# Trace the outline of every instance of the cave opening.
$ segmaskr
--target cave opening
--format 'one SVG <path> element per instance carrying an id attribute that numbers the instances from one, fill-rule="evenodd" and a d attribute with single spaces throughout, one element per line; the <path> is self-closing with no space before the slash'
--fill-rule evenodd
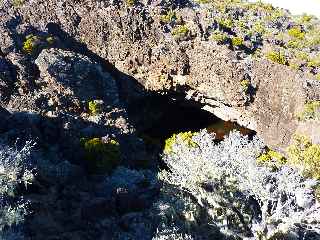
<path id="1" fill-rule="evenodd" d="M 128 112 L 140 136 L 152 143 L 160 145 L 163 147 L 165 140 L 175 134 L 188 131 L 195 132 L 205 128 L 210 132 L 215 132 L 217 141 L 221 141 L 231 131 L 235 129 L 239 131 L 243 134 L 252 137 L 256 132 L 241 126 L 234 122 L 226 121 L 219 118 L 207 111 L 202 109 L 202 107 L 199 103 L 181 98 L 175 98 L 167 95 L 153 94 L 133 101 L 129 104 Z"/>

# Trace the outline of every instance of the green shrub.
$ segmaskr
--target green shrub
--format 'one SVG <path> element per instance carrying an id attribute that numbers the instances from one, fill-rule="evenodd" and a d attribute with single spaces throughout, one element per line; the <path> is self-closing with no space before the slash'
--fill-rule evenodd
<path id="1" fill-rule="evenodd" d="M 301 17 L 301 21 L 302 23 L 306 23 L 310 22 L 313 18 L 313 16 L 305 14 L 304 13 Z"/>
<path id="2" fill-rule="evenodd" d="M 100 174 L 109 173 L 120 163 L 120 146 L 118 142 L 114 140 L 103 141 L 102 139 L 98 138 L 94 138 L 90 139 L 81 139 L 81 143 L 83 147 L 85 153 L 84 155 L 84 159 L 90 173 L 96 174 Z"/>
<path id="3" fill-rule="evenodd" d="M 300 49 L 304 47 L 303 43 L 300 41 L 295 39 L 293 40 L 289 40 L 287 46 L 290 48 L 295 48 Z"/>
<path id="4" fill-rule="evenodd" d="M 257 163 L 268 166 L 274 167 L 276 168 L 286 163 L 286 159 L 283 155 L 276 151 L 269 149 L 268 149 L 264 152 L 266 153 L 261 154 L 257 159 Z"/>
<path id="5" fill-rule="evenodd" d="M 233 27 L 233 23 L 232 19 L 228 18 L 224 18 L 226 19 L 222 19 L 218 20 L 219 25 L 223 28 L 231 29 Z"/>
<path id="6" fill-rule="evenodd" d="M 168 154 L 172 153 L 173 149 L 173 145 L 177 142 L 177 139 L 182 140 L 182 142 L 186 144 L 187 146 L 192 147 L 196 147 L 197 145 L 192 139 L 192 138 L 195 134 L 190 131 L 189 132 L 185 132 L 177 134 L 173 134 L 172 137 L 168 138 L 165 142 L 164 153 Z"/>
<path id="7" fill-rule="evenodd" d="M 242 80 L 240 83 L 244 91 L 247 92 L 251 83 L 250 82 L 249 80 Z"/>
<path id="8" fill-rule="evenodd" d="M 307 42 L 308 46 L 312 47 L 315 46 L 320 45 L 320 35 L 318 34 L 312 34 L 314 35 L 309 35 L 309 38 Z"/>
<path id="9" fill-rule="evenodd" d="M 38 48 L 41 43 L 41 39 L 37 36 L 31 34 L 27 36 L 23 44 L 23 51 L 28 54 L 30 54 L 34 53 L 37 48 Z"/>
<path id="10" fill-rule="evenodd" d="M 53 36 L 50 36 L 46 38 L 46 42 L 50 45 L 53 45 L 54 44 L 56 40 Z"/>
<path id="11" fill-rule="evenodd" d="M 243 45 L 244 42 L 242 38 L 240 37 L 233 37 L 231 40 L 233 46 L 239 46 Z"/>
<path id="12" fill-rule="evenodd" d="M 289 65 L 290 68 L 294 70 L 299 70 L 301 65 L 294 62 L 290 62 Z"/>
<path id="13" fill-rule="evenodd" d="M 166 14 L 161 16 L 161 18 L 160 18 L 162 22 L 167 23 L 169 23 L 176 19 L 177 19 L 175 11 L 171 10 L 169 10 Z"/>
<path id="14" fill-rule="evenodd" d="M 314 57 L 316 58 L 309 59 L 308 63 L 307 64 L 308 67 L 312 67 L 315 68 L 320 67 L 320 57 Z"/>
<path id="15" fill-rule="evenodd" d="M 181 37 L 186 36 L 189 32 L 190 31 L 188 27 L 185 25 L 181 25 L 179 26 L 178 26 L 172 30 L 172 35 L 174 36 Z"/>
<path id="16" fill-rule="evenodd" d="M 55 43 L 56 42 L 56 38 L 52 36 L 49 36 L 46 38 L 32 34 L 28 35 L 27 35 L 24 42 L 22 48 L 24 53 L 25 52 L 27 54 L 32 55 L 38 52 L 42 49 L 48 47 L 49 47 Z"/>
<path id="17" fill-rule="evenodd" d="M 307 62 L 308 60 L 309 62 L 309 56 L 306 52 L 302 51 L 297 51 L 296 50 L 295 55 L 296 58 Z"/>
<path id="18" fill-rule="evenodd" d="M 288 154 L 288 163 L 296 166 L 302 169 L 304 173 L 307 177 L 311 177 L 316 179 L 320 179 L 320 145 L 318 144 L 312 144 L 311 140 L 307 137 L 302 135 L 297 135 L 293 138 L 295 142 L 290 146 L 289 146 L 287 150 Z"/>
<path id="19" fill-rule="evenodd" d="M 287 64 L 287 60 L 284 54 L 280 51 L 272 51 L 268 53 L 267 54 L 266 58 L 272 61 L 280 64 L 285 65 Z"/>
<path id="20" fill-rule="evenodd" d="M 297 114 L 299 115 L 297 116 L 300 121 L 303 121 L 312 119 L 316 120 L 320 120 L 320 101 L 310 101 L 305 104 L 304 109 L 301 113 Z"/>
<path id="21" fill-rule="evenodd" d="M 218 31 L 214 31 L 210 36 L 210 40 L 211 39 L 215 41 L 220 44 L 223 44 L 227 42 L 229 38 L 228 39 L 228 34 L 227 34 L 223 32 L 221 32 L 217 30 Z"/>
<path id="22" fill-rule="evenodd" d="M 266 28 L 264 24 L 261 22 L 256 22 L 252 27 L 253 32 L 258 32 L 256 33 L 264 34 L 266 32 Z"/>
<path id="23" fill-rule="evenodd" d="M 14 7 L 17 8 L 21 7 L 25 2 L 25 0 L 13 0 L 13 2 L 12 2 Z"/>
<path id="24" fill-rule="evenodd" d="M 137 0 L 126 0 L 127 4 L 130 6 L 134 6 L 136 4 Z"/>
<path id="25" fill-rule="evenodd" d="M 89 113 L 92 115 L 96 115 L 100 113 L 101 113 L 102 109 L 102 107 L 100 103 L 98 102 L 100 101 L 94 100 L 90 101 L 89 101 L 88 105 Z"/>
<path id="26" fill-rule="evenodd" d="M 289 30 L 288 32 L 289 36 L 292 36 L 290 37 L 298 39 L 303 40 L 305 37 L 305 33 L 303 32 L 302 31 L 300 27 L 294 27 L 290 29 Z"/>

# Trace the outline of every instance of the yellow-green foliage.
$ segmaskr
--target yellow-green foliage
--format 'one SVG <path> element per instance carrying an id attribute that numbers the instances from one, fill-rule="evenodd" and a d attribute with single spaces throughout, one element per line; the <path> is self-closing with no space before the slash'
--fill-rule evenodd
<path id="1" fill-rule="evenodd" d="M 212 2 L 212 0 L 196 0 L 196 2 L 202 4 L 206 4 Z"/>
<path id="2" fill-rule="evenodd" d="M 294 139 L 295 140 L 294 144 L 288 147 L 287 151 L 288 155 L 288 164 L 290 164 L 298 167 L 302 169 L 304 173 L 307 177 L 311 177 L 316 179 L 320 179 L 320 145 L 318 144 L 313 144 L 309 138 L 305 136 L 300 135 L 296 135 Z"/>
<path id="3" fill-rule="evenodd" d="M 15 8 L 20 7 L 25 3 L 25 0 L 13 0 L 13 2 L 12 2 L 14 7 L 17 7 Z"/>
<path id="4" fill-rule="evenodd" d="M 22 48 L 24 52 L 31 55 L 37 52 L 43 48 L 48 47 L 49 47 L 54 44 L 56 40 L 55 37 L 51 36 L 48 36 L 47 38 L 40 36 L 35 35 L 33 34 L 29 34 L 31 35 L 27 35 L 23 44 Z"/>
<path id="5" fill-rule="evenodd" d="M 161 21 L 165 23 L 169 23 L 176 19 L 177 18 L 176 15 L 175 11 L 171 10 L 169 10 L 166 14 L 161 16 Z"/>
<path id="6" fill-rule="evenodd" d="M 309 59 L 308 64 L 307 62 L 308 67 L 312 67 L 315 68 L 320 67 L 320 55 L 317 55 L 319 56 Z"/>
<path id="7" fill-rule="evenodd" d="M 257 162 L 260 164 L 267 165 L 271 166 L 276 167 L 280 165 L 282 165 L 286 163 L 286 158 L 282 155 L 274 150 L 268 149 L 265 153 L 261 154 L 257 159 Z"/>
<path id="8" fill-rule="evenodd" d="M 165 142 L 164 153 L 169 154 L 173 151 L 173 145 L 179 140 L 185 144 L 190 147 L 196 147 L 197 145 L 192 139 L 192 138 L 194 135 L 195 134 L 190 131 L 189 132 L 185 132 L 177 134 L 173 134 L 172 137 L 168 138 Z"/>
<path id="9" fill-rule="evenodd" d="M 84 159 L 90 173 L 97 174 L 102 174 L 111 172 L 120 162 L 120 147 L 118 142 L 114 140 L 110 140 L 106 142 L 99 138 L 93 138 L 91 139 L 81 139 L 81 143 L 83 147 L 84 151 Z"/>
<path id="10" fill-rule="evenodd" d="M 316 79 L 320 81 L 320 74 L 319 72 L 316 76 Z"/>
<path id="11" fill-rule="evenodd" d="M 302 41 L 294 39 L 295 40 L 289 40 L 287 46 L 290 48 L 295 48 L 300 49 L 304 47 L 304 45 Z"/>
<path id="12" fill-rule="evenodd" d="M 296 50 L 295 55 L 296 58 L 307 62 L 308 60 L 309 62 L 309 56 L 306 52 L 302 51 L 297 51 Z"/>
<path id="13" fill-rule="evenodd" d="M 315 188 L 315 195 L 319 202 L 320 200 L 320 184 L 318 184 Z"/>
<path id="14" fill-rule="evenodd" d="M 300 19 L 302 23 L 306 23 L 310 22 L 313 18 L 313 16 L 305 14 L 304 13 L 301 17 L 301 19 Z"/>
<path id="15" fill-rule="evenodd" d="M 285 65 L 287 64 L 287 60 L 284 54 L 280 51 L 272 51 L 268 53 L 267 54 L 266 58 L 274 62 Z"/>
<path id="16" fill-rule="evenodd" d="M 250 81 L 248 80 L 242 80 L 240 83 L 242 87 L 245 92 L 249 89 L 250 83 Z"/>
<path id="17" fill-rule="evenodd" d="M 242 38 L 240 37 L 234 37 L 230 40 L 232 41 L 232 45 L 235 46 L 239 46 L 243 45 L 243 41 L 244 42 Z"/>
<path id="18" fill-rule="evenodd" d="M 297 116 L 300 121 L 309 120 L 309 119 L 320 120 L 320 101 L 310 101 L 305 104 L 303 112 L 299 113 L 298 116 Z"/>
<path id="19" fill-rule="evenodd" d="M 292 62 L 290 62 L 289 65 L 289 67 L 295 70 L 299 70 L 300 69 L 300 65 L 296 63 Z"/>
<path id="20" fill-rule="evenodd" d="M 272 4 L 267 4 L 262 2 L 262 1 L 258 1 L 254 3 L 248 3 L 248 8 L 253 10 L 254 11 L 260 10 L 264 10 L 269 13 L 273 12 L 274 10 L 274 6 L 273 8 Z"/>
<path id="21" fill-rule="evenodd" d="M 315 46 L 320 45 L 320 36 L 318 32 L 320 31 L 320 29 L 316 30 L 318 31 L 310 32 L 308 34 L 308 38 L 307 45 L 311 47 Z"/>
<path id="22" fill-rule="evenodd" d="M 260 33 L 260 34 L 264 34 L 266 32 L 266 28 L 264 24 L 261 22 L 256 22 L 252 27 L 253 32 Z"/>
<path id="23" fill-rule="evenodd" d="M 175 36 L 180 36 L 178 37 L 186 36 L 189 32 L 189 28 L 185 25 L 181 25 L 179 26 L 178 26 L 172 30 L 172 35 Z"/>
<path id="24" fill-rule="evenodd" d="M 126 0 L 127 4 L 130 6 L 134 6 L 136 4 L 136 0 Z"/>
<path id="25" fill-rule="evenodd" d="M 91 102 L 90 100 L 88 104 L 89 112 L 91 115 L 95 115 L 101 113 L 101 111 L 102 109 L 100 104 L 96 101 L 92 100 Z"/>
<path id="26" fill-rule="evenodd" d="M 54 44 L 55 42 L 55 38 L 51 36 L 50 36 L 46 38 L 46 42 L 50 45 Z"/>
<path id="27" fill-rule="evenodd" d="M 233 26 L 233 22 L 232 19 L 228 18 L 224 18 L 226 19 L 220 19 L 218 22 L 220 26 L 224 28 L 229 28 L 230 30 Z"/>
<path id="28" fill-rule="evenodd" d="M 228 35 L 226 33 L 218 31 L 214 31 L 210 36 L 210 40 L 211 39 L 219 43 L 220 44 L 226 43 L 228 39 Z"/>
<path id="29" fill-rule="evenodd" d="M 280 9 L 281 8 L 277 8 L 269 12 L 268 17 L 267 15 L 266 20 L 271 21 L 273 22 L 279 20 L 277 19 L 281 18 L 285 16 L 285 14 L 284 10 Z"/>
<path id="30" fill-rule="evenodd" d="M 34 53 L 34 51 L 38 48 L 40 43 L 41 43 L 41 39 L 37 36 L 30 34 L 32 35 L 28 35 L 25 40 L 23 44 L 23 51 L 28 54 L 30 54 Z"/>
<path id="31" fill-rule="evenodd" d="M 237 27 L 243 31 L 245 30 L 247 22 L 245 20 L 241 19 L 237 20 L 235 23 L 236 27 Z"/>
<path id="32" fill-rule="evenodd" d="M 299 27 L 295 27 L 291 28 L 288 32 L 288 34 L 293 38 L 299 39 L 302 40 L 305 38 L 305 33 L 301 31 L 301 28 Z"/>

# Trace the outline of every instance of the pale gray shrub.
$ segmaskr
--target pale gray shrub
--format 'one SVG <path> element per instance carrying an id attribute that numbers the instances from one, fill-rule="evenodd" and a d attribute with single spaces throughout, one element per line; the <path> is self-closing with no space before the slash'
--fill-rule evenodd
<path id="1" fill-rule="evenodd" d="M 32 163 L 32 151 L 34 146 L 34 142 L 27 142 L 20 150 L 16 147 L 10 147 L 1 141 L 0 146 L 0 233 L 1 239 L 7 240 L 16 239 L 27 239 L 21 237 L 23 234 L 23 228 L 26 214 L 29 214 L 29 204 L 20 193 L 21 189 L 28 189 L 29 185 L 32 184 L 35 178 L 35 170 Z"/>
<path id="2" fill-rule="evenodd" d="M 207 211 L 212 223 L 218 226 L 225 235 L 240 237 L 244 239 L 271 239 L 275 234 L 301 232 L 315 232 L 320 234 L 320 203 L 316 201 L 312 187 L 316 184 L 316 181 L 303 178 L 298 170 L 285 166 L 276 171 L 265 166 L 259 166 L 256 161 L 264 146 L 263 142 L 256 137 L 251 141 L 237 132 L 232 132 L 225 140 L 218 144 L 214 142 L 214 136 L 204 130 L 196 134 L 193 138 L 198 147 L 191 147 L 186 144 L 178 137 L 172 148 L 172 152 L 163 155 L 163 159 L 169 168 L 169 172 L 165 170 L 159 174 L 159 179 L 165 183 L 170 184 L 181 190 L 189 193 L 195 198 L 197 203 Z"/>
<path id="3" fill-rule="evenodd" d="M 17 148 L 10 147 L 0 142 L 0 195 L 7 195 L 14 196 L 16 189 L 18 185 L 23 184 L 27 188 L 29 184 L 31 184 L 34 179 L 34 170 L 32 166 L 31 157 L 31 150 L 35 144 L 31 142 L 27 142 L 24 147 L 20 150 L 16 149 Z"/>
<path id="4" fill-rule="evenodd" d="M 177 229 L 173 227 L 172 229 L 167 228 L 162 230 L 162 231 L 157 232 L 155 237 L 152 238 L 152 240 L 194 240 L 194 238 L 192 236 L 185 234 L 178 233 L 178 231 Z"/>

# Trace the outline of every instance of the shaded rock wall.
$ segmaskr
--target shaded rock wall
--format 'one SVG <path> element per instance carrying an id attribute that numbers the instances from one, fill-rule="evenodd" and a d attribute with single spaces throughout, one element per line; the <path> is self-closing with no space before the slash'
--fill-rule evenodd
<path id="1" fill-rule="evenodd" d="M 296 114 L 303 109 L 306 100 L 320 97 L 309 92 L 319 92 L 319 84 L 312 87 L 303 87 L 308 79 L 307 75 L 290 70 L 287 66 L 279 65 L 266 60 L 249 58 L 237 50 L 218 45 L 214 42 L 208 40 L 209 31 L 212 20 L 206 7 L 200 7 L 193 2 L 183 1 L 156 1 L 146 2 L 142 1 L 131 7 L 123 1 L 95 1 L 91 0 L 78 2 L 73 0 L 55 1 L 41 1 L 37 0 L 29 2 L 18 7 L 13 7 L 7 2 L 2 3 L 1 18 L 3 38 L 0 46 L 3 53 L 20 51 L 24 36 L 37 30 L 50 33 L 58 37 L 64 44 L 68 45 L 67 36 L 73 37 L 80 42 L 85 43 L 89 50 L 113 64 L 118 70 L 132 76 L 143 86 L 149 90 L 167 93 L 169 92 L 182 93 L 185 97 L 202 103 L 205 109 L 225 120 L 235 121 L 242 125 L 254 130 L 272 147 L 283 148 L 287 146 L 300 123 L 296 119 Z M 171 32 L 174 26 L 162 23 L 161 16 L 173 7 L 180 17 L 176 20 L 180 25 L 187 24 L 189 30 L 185 36 L 173 36 Z M 118 83 L 129 95 L 131 90 L 127 88 L 128 81 L 118 76 Z M 250 89 L 243 89 L 242 82 L 247 80 L 251 82 Z M 310 129 L 303 134 L 312 135 Z M 69 47 L 76 47 L 69 43 Z"/>

